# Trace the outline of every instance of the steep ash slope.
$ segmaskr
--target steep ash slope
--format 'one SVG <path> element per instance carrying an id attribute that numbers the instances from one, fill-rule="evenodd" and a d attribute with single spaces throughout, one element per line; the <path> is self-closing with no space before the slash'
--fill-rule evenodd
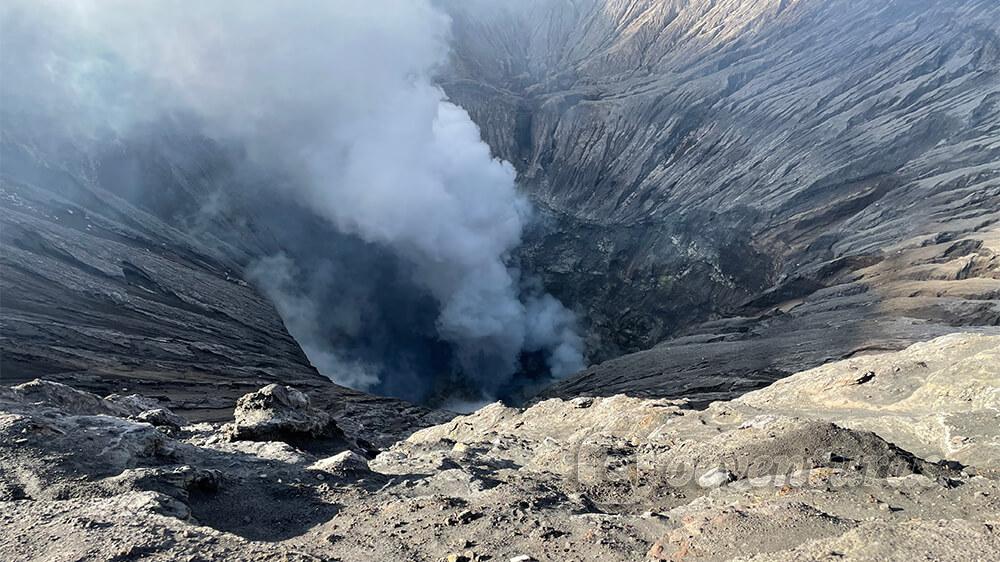
<path id="1" fill-rule="evenodd" d="M 7 383 L 43 376 L 64 375 L 85 388 L 89 378 L 109 393 L 117 385 L 157 395 L 156 386 L 181 386 L 194 407 L 228 407 L 232 397 L 219 395 L 227 386 L 273 380 L 294 380 L 302 384 L 322 381 L 286 330 L 272 306 L 241 278 L 240 264 L 216 251 L 177 222 L 167 223 L 176 216 L 193 215 L 183 208 L 200 204 L 194 193 L 211 181 L 211 169 L 186 169 L 168 139 L 143 154 L 143 147 L 133 145 L 96 159 L 78 153 L 49 151 L 8 130 L 3 134 L 2 219 L 3 347 L 3 381 Z M 128 169 L 129 180 L 109 181 L 107 176 L 124 175 Z M 110 191 L 109 186 L 122 186 L 122 192 Z"/>
<path id="2" fill-rule="evenodd" d="M 164 404 L 195 419 L 223 420 L 231 417 L 234 399 L 266 383 L 292 384 L 310 392 L 318 403 L 329 404 L 339 417 L 351 417 L 350 427 L 364 427 L 369 440 L 441 420 L 442 416 L 400 401 L 375 397 L 336 385 L 315 370 L 271 303 L 243 276 L 248 263 L 281 250 L 281 237 L 273 228 L 291 215 L 304 224 L 306 215 L 289 208 L 287 216 L 273 199 L 267 217 L 253 206 L 252 183 L 239 183 L 233 169 L 240 160 L 214 143 L 159 128 L 147 136 L 137 135 L 116 145 L 83 146 L 52 143 L 5 119 L 0 148 L 0 382 L 5 386 L 42 376 L 101 394 L 136 392 L 162 400 Z"/>
<path id="3" fill-rule="evenodd" d="M 634 395 L 683 396 L 697 403 L 734 397 L 796 371 L 838 359 L 905 347 L 909 343 L 964 329 L 997 334 L 1000 303 L 1000 230 L 953 236 L 948 234 L 910 239 L 887 248 L 884 260 L 836 260 L 763 294 L 730 317 L 711 320 L 687 329 L 683 335 L 664 341 L 650 349 L 616 358 L 589 368 L 579 375 L 546 389 L 547 396 L 590 394 L 608 395 L 623 392 Z M 802 297 L 790 291 L 805 285 L 811 293 Z"/>
<path id="4" fill-rule="evenodd" d="M 750 385 L 867 348 L 897 347 L 963 326 L 1000 323 L 996 231 L 1000 210 L 1000 6 L 990 1 L 913 0 L 888 3 L 855 1 L 637 0 L 539 1 L 533 3 L 445 2 L 455 21 L 456 48 L 443 84 L 451 97 L 470 111 L 497 154 L 512 161 L 548 221 L 534 232 L 521 257 L 564 302 L 575 303 L 591 325 L 591 354 L 597 361 L 648 347 L 672 335 L 688 333 L 705 340 L 762 337 L 767 346 L 752 349 L 751 366 L 715 367 L 714 373 Z M 670 358 L 658 362 L 664 378 L 646 369 L 643 380 L 606 391 L 677 393 L 671 378 L 690 378 L 693 367 L 672 369 Z M 561 393 L 596 391 L 614 379 L 607 377 L 569 384 Z M 773 317 L 804 301 L 796 321 Z M 679 352 L 715 364 L 715 353 Z M 699 322 L 722 317 L 741 318 L 698 326 Z M 615 378 L 628 379 L 635 374 L 618 368 Z"/>

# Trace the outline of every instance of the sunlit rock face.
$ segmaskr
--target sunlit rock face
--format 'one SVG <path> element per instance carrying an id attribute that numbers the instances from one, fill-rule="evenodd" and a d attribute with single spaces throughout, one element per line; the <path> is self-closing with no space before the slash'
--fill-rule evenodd
<path id="1" fill-rule="evenodd" d="M 455 49 L 443 81 L 450 98 L 469 110 L 496 154 L 515 163 L 526 190 L 544 212 L 521 255 L 528 270 L 539 272 L 554 295 L 583 311 L 589 326 L 591 359 L 603 360 L 680 334 L 741 341 L 763 329 L 770 347 L 745 360 L 732 347 L 719 354 L 748 363 L 729 370 L 706 364 L 717 352 L 703 353 L 675 372 L 724 371 L 728 381 L 753 373 L 765 380 L 870 346 L 894 348 L 963 325 L 995 325 L 999 321 L 996 225 L 1000 215 L 1000 5 L 986 1 L 857 2 L 704 0 L 584 0 L 576 2 L 445 2 L 454 20 Z M 663 361 L 644 371 L 646 389 L 662 384 Z"/>

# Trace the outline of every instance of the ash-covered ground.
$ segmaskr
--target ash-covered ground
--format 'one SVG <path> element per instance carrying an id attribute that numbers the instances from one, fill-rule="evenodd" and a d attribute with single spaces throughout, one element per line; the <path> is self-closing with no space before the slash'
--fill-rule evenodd
<path id="1" fill-rule="evenodd" d="M 897 352 L 845 360 L 803 372 L 742 398 L 693 411 L 685 401 L 625 397 L 551 399 L 521 410 L 496 404 L 437 425 L 431 416 L 414 418 L 372 403 L 368 425 L 318 405 L 297 390 L 273 384 L 239 399 L 231 423 L 191 423 L 145 397 L 116 395 L 103 398 L 55 383 L 35 380 L 0 393 L 0 526 L 0 549 L 13 560 L 347 560 L 674 560 L 990 560 L 1000 555 L 1000 402 L 1000 341 L 996 336 L 950 335 Z"/>

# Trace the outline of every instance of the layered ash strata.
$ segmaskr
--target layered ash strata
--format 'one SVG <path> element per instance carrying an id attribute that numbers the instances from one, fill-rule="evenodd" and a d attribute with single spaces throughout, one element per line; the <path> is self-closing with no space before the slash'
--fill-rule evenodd
<path id="1" fill-rule="evenodd" d="M 729 398 L 791 373 L 867 350 L 898 349 L 945 333 L 1000 323 L 997 227 L 1000 216 L 1000 8 L 995 2 L 935 0 L 891 4 L 853 1 L 633 0 L 586 0 L 569 4 L 556 0 L 535 2 L 444 1 L 454 18 L 456 48 L 442 83 L 451 97 L 469 110 L 496 154 L 513 162 L 543 217 L 520 257 L 563 302 L 574 303 L 589 327 L 591 358 L 597 363 L 681 336 L 652 355 L 629 358 L 607 366 L 616 375 L 576 379 L 553 394 L 639 392 L 670 397 L 696 390 L 702 400 Z"/>

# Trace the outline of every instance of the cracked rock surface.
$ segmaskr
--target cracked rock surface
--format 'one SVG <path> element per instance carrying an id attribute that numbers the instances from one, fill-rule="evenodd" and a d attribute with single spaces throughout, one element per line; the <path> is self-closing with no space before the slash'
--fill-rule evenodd
<path id="1" fill-rule="evenodd" d="M 897 352 L 849 359 L 806 371 L 736 400 L 692 410 L 686 401 L 621 396 L 546 400 L 523 409 L 494 404 L 395 441 L 370 460 L 350 448 L 349 429 L 339 451 L 311 449 L 301 434 L 272 434 L 274 441 L 232 441 L 221 423 L 195 423 L 169 433 L 125 415 L 117 403 L 60 385 L 36 381 L 0 392 L 0 551 L 18 560 L 539 560 L 853 560 L 986 560 L 1000 555 L 1000 462 L 996 455 L 1000 385 L 999 337 L 968 334 L 947 336 Z M 281 393 L 280 405 L 313 416 L 322 411 L 293 388 L 267 387 L 240 400 L 243 408 Z"/>

